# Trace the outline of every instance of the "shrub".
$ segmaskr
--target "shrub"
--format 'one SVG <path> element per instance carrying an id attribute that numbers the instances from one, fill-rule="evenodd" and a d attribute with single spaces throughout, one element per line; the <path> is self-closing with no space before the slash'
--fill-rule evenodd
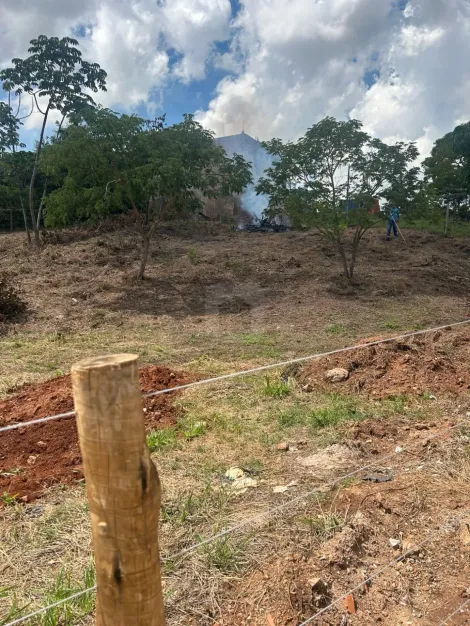
<path id="1" fill-rule="evenodd" d="M 26 304 L 17 288 L 11 284 L 9 277 L 5 274 L 0 274 L 0 321 L 7 321 L 12 320 L 24 313 L 26 310 Z"/>

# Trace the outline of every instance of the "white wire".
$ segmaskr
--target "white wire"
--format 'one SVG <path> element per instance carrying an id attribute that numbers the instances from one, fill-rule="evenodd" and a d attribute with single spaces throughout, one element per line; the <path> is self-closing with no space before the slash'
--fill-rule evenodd
<path id="1" fill-rule="evenodd" d="M 277 363 L 257 367 L 233 373 L 218 376 L 213 378 L 201 380 L 144 394 L 144 397 L 150 397 L 182 390 L 210 383 L 216 382 L 241 376 L 286 366 L 292 364 L 300 363 L 323 358 L 341 353 L 370 347 L 395 341 L 398 339 L 404 339 L 423 334 L 440 331 L 445 329 L 470 323 L 470 319 L 443 325 L 438 327 L 415 331 L 383 339 L 333 350 L 308 356 L 300 357 Z"/>
<path id="2" fill-rule="evenodd" d="M 467 510 L 456 518 L 450 518 L 435 531 L 431 534 L 426 536 L 422 541 L 415 545 L 406 552 L 400 555 L 378 570 L 365 579 L 360 583 L 339 597 L 330 604 L 316 613 L 312 616 L 300 624 L 299 626 L 305 626 L 311 623 L 327 611 L 336 606 L 350 595 L 362 588 L 379 576 L 388 569 L 405 558 L 405 557 L 414 553 L 425 545 L 429 543 L 440 534 L 443 529 L 451 522 L 455 523 L 469 514 L 470 510 Z"/>
<path id="3" fill-rule="evenodd" d="M 252 524 L 257 521 L 262 519 L 299 502 L 313 495 L 318 492 L 318 487 L 284 503 L 230 527 L 220 532 L 169 557 L 163 559 L 163 562 L 171 561 L 197 549 L 214 541 Z M 407 449 L 402 447 L 400 451 L 395 450 L 394 452 L 377 459 L 372 463 L 355 470 L 324 485 L 326 487 L 332 487 L 343 481 L 353 477 L 364 470 L 376 467 L 392 457 L 405 453 Z M 443 431 L 430 436 L 428 439 L 430 441 L 441 436 L 442 432 L 470 424 L 468 419 L 455 425 L 446 427 Z"/>
<path id="4" fill-rule="evenodd" d="M 75 415 L 75 411 L 72 411 L 64 413 L 37 419 L 26 422 L 21 423 L 17 423 L 2 427 L 0 427 L 0 432 L 3 432 L 18 429 L 23 427 L 42 423 L 58 419 L 71 417 Z"/>
<path id="5" fill-rule="evenodd" d="M 152 397 L 203 385 L 209 384 L 250 374 L 286 366 L 292 364 L 300 363 L 323 358 L 342 353 L 362 349 L 411 337 L 438 331 L 470 323 L 470 319 L 458 322 L 450 323 L 440 326 L 402 334 L 383 339 L 333 350 L 308 356 L 300 357 L 285 361 L 240 371 L 194 382 L 167 388 L 143 394 L 144 398 Z M 20 423 L 12 424 L 6 426 L 0 427 L 0 433 L 57 419 L 71 417 L 75 415 L 75 411 L 69 412 Z"/>
<path id="6" fill-rule="evenodd" d="M 97 585 L 89 588 L 82 591 L 76 593 L 64 599 L 58 601 L 52 604 L 42 608 L 34 612 L 22 617 L 16 619 L 12 621 L 4 625 L 6 626 L 13 626 L 22 623 L 47 611 L 52 608 L 57 607 L 65 603 L 78 598 L 89 592 L 97 590 Z"/>
<path id="7" fill-rule="evenodd" d="M 470 599 L 468 599 L 462 604 L 452 613 L 445 618 L 445 620 L 440 622 L 438 626 L 443 626 L 448 623 L 450 619 L 451 619 L 461 611 L 470 603 Z"/>
<path id="8" fill-rule="evenodd" d="M 162 559 L 163 564 L 177 559 L 191 552 L 220 538 L 224 537 L 253 523 L 258 520 L 263 520 L 266 516 L 270 516 L 277 512 L 304 500 L 318 492 L 318 487 L 267 511 L 252 517 L 238 524 L 232 526 L 173 555 Z M 96 591 L 97 586 L 95 585 L 46 607 L 39 609 L 35 612 L 5 624 L 5 626 L 11 626 L 21 623 L 46 611 L 77 598 L 91 591 Z M 385 461 L 406 451 L 403 447 L 400 452 L 395 451 L 376 460 L 372 463 L 357 469 L 330 482 L 324 486 L 331 487 L 367 469 L 380 465 Z M 444 431 L 451 430 L 468 424 L 468 419 L 452 426 L 447 426 Z M 443 431 L 432 435 L 427 439 L 431 440 L 440 437 Z M 362 587 L 369 579 L 361 583 L 358 588 Z M 379 575 L 378 571 L 373 576 Z M 344 598 L 338 598 L 338 602 Z M 309 622 L 305 622 L 302 626 Z"/>

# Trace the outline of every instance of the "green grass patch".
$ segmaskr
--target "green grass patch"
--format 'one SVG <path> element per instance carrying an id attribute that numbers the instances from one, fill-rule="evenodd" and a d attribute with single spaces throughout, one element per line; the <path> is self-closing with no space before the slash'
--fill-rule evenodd
<path id="1" fill-rule="evenodd" d="M 264 394 L 269 397 L 280 399 L 284 398 L 291 393 L 291 385 L 287 382 L 283 381 L 280 379 L 272 379 L 268 376 L 265 376 Z"/>
<path id="2" fill-rule="evenodd" d="M 346 329 L 343 325 L 337 324 L 331 324 L 327 326 L 326 331 L 327 335 L 333 336 L 336 335 L 341 335 L 346 333 Z"/>
<path id="3" fill-rule="evenodd" d="M 176 446 L 177 440 L 177 434 L 174 428 L 164 428 L 152 431 L 147 437 L 147 445 L 150 452 L 152 453 L 163 449 L 163 448 Z"/>
<path id="4" fill-rule="evenodd" d="M 289 428 L 299 426 L 305 426 L 315 430 L 323 428 L 332 427 L 346 421 L 355 421 L 363 419 L 367 416 L 365 411 L 359 409 L 356 401 L 354 398 L 332 394 L 325 399 L 320 405 L 312 408 L 310 405 L 300 404 L 296 404 L 280 411 L 278 415 L 278 423 L 281 428 Z"/>

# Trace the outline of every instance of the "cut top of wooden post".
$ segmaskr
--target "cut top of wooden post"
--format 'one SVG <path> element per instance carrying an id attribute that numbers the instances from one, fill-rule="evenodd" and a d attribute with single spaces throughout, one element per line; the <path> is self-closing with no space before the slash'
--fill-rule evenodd
<path id="1" fill-rule="evenodd" d="M 158 528 L 160 501 L 160 485 L 157 472 L 151 460 L 146 444 L 142 400 L 138 377 L 137 354 L 120 354 L 83 360 L 72 367 L 72 378 L 78 430 L 91 517 L 97 581 L 97 601 L 96 626 L 164 626 L 164 618 L 159 559 Z"/>

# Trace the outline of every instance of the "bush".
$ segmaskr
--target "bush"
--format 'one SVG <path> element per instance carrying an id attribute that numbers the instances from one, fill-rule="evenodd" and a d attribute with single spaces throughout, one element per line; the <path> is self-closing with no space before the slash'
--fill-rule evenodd
<path id="1" fill-rule="evenodd" d="M 26 311 L 26 304 L 16 287 L 12 285 L 8 276 L 4 274 L 0 274 L 0 321 L 9 321 L 15 319 Z"/>

